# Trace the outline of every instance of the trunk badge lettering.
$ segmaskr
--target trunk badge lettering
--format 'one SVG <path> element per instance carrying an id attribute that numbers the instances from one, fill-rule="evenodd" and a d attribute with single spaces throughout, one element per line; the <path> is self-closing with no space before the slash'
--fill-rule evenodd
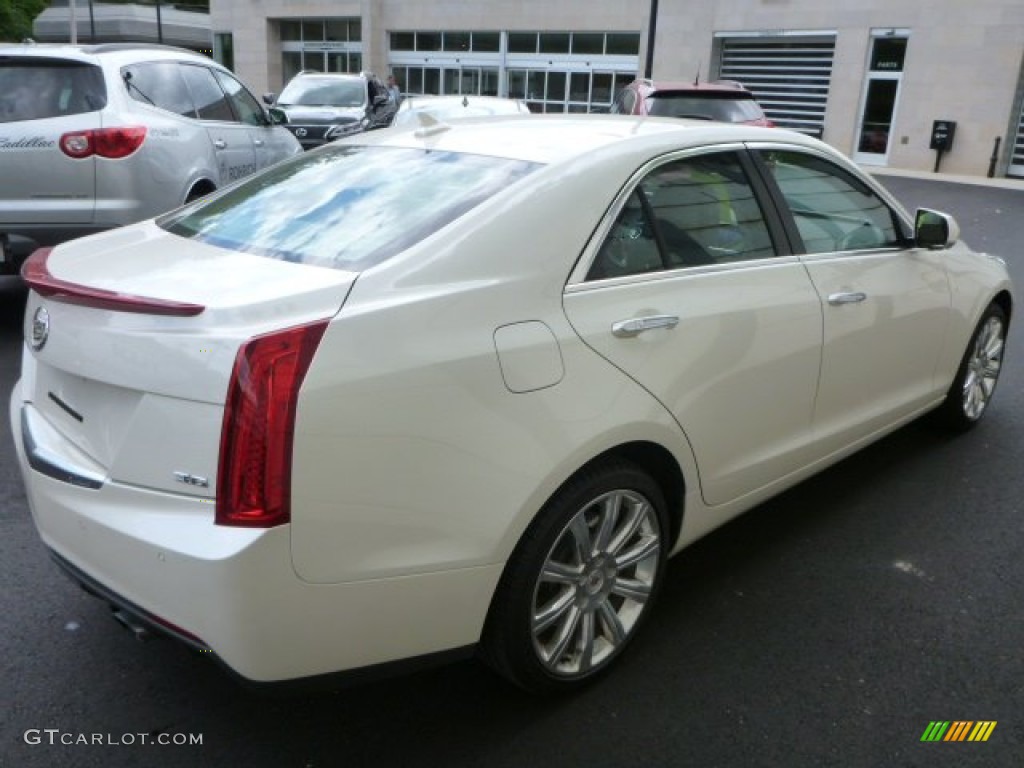
<path id="1" fill-rule="evenodd" d="M 40 351 L 46 343 L 50 330 L 50 319 L 49 314 L 45 307 L 38 307 L 35 312 L 32 321 L 30 342 L 33 350 Z"/>
<path id="2" fill-rule="evenodd" d="M 207 478 L 190 474 L 186 472 L 175 471 L 173 475 L 176 481 L 192 486 L 205 488 L 209 487 L 209 481 Z"/>

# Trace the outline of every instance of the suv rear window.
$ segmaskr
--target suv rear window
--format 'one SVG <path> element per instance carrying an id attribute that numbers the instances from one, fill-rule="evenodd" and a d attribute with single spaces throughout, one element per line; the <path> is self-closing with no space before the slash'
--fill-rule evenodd
<path id="1" fill-rule="evenodd" d="M 100 67 L 82 62 L 20 57 L 0 57 L 0 123 L 51 118 L 96 111 L 105 107 L 107 100 L 106 88 Z"/>
<path id="2" fill-rule="evenodd" d="M 160 219 L 157 223 L 172 234 L 226 248 L 286 261 L 353 271 L 363 270 L 411 247 L 539 167 L 536 163 L 495 157 L 408 148 L 333 145 L 285 162 L 210 199 Z"/>
<path id="3" fill-rule="evenodd" d="M 357 107 L 363 106 L 367 100 L 367 84 L 362 78 L 343 79 L 334 78 L 300 77 L 292 80 L 285 88 L 278 98 L 278 105 Z"/>
<path id="4" fill-rule="evenodd" d="M 740 122 L 756 120 L 764 117 L 761 108 L 752 97 L 730 93 L 719 93 L 711 91 L 696 96 L 692 92 L 672 91 L 657 91 L 647 97 L 648 113 L 653 116 L 701 118 L 725 122 Z"/>

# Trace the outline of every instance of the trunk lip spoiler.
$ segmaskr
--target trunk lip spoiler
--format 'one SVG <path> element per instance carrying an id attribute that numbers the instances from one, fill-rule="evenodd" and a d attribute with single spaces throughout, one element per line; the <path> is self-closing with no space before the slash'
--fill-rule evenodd
<path id="1" fill-rule="evenodd" d="M 47 247 L 35 250 L 22 266 L 21 275 L 26 284 L 40 295 L 54 301 L 107 310 L 141 314 L 189 317 L 199 315 L 207 308 L 203 305 L 124 293 L 86 286 L 57 278 L 48 270 L 48 260 L 53 248 Z"/>

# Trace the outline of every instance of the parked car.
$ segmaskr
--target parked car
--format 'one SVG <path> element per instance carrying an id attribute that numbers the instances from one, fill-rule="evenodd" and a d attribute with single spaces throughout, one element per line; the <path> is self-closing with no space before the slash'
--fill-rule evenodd
<path id="1" fill-rule="evenodd" d="M 286 126 L 307 150 L 344 137 L 390 125 L 398 106 L 389 96 L 385 85 L 371 73 L 349 74 L 303 71 L 293 77 L 278 97 L 271 93 L 264 94 L 264 101 L 285 117 Z"/>
<path id="2" fill-rule="evenodd" d="M 52 244 L 156 216 L 301 151 L 299 144 L 282 128 L 275 125 L 247 88 L 226 69 L 199 53 L 163 46 L 132 44 L 69 45 L 1 44 L 0 49 L 0 213 L 1 274 L 16 274 L 24 258 L 37 246 Z"/>
<path id="3" fill-rule="evenodd" d="M 929 411 L 956 431 L 972 427 L 990 410 L 1014 304 L 1006 264 L 961 243 L 952 217 L 923 208 L 912 218 L 882 187 L 825 144 L 797 133 L 749 126 L 588 115 L 455 121 L 425 137 L 417 129 L 368 132 L 303 155 L 161 218 L 39 252 L 27 262 L 26 348 L 9 411 L 34 524 L 58 563 L 134 627 L 158 629 L 206 651 L 245 678 L 267 683 L 395 662 L 478 652 L 503 675 L 530 690 L 559 691 L 583 684 L 611 667 L 650 613 L 670 555 L 746 510 Z"/>
<path id="4" fill-rule="evenodd" d="M 618 93 L 609 112 L 615 114 L 628 114 L 701 119 L 772 127 L 773 123 L 768 119 L 752 93 L 736 81 L 693 82 L 669 81 L 655 81 L 648 79 L 638 79 L 625 87 Z"/>
<path id="5" fill-rule="evenodd" d="M 392 127 L 406 127 L 417 124 L 417 115 L 427 114 L 436 119 L 443 121 L 468 117 L 488 117 L 496 115 L 531 114 L 528 106 L 523 100 L 488 96 L 466 95 L 448 95 L 442 96 L 430 95 L 418 96 L 408 95 L 402 102 L 392 123 Z"/>

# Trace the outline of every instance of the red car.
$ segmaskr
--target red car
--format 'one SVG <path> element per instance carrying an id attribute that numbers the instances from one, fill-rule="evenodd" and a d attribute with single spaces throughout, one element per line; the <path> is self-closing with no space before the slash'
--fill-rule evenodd
<path id="1" fill-rule="evenodd" d="M 628 85 L 620 91 L 610 109 L 611 113 L 702 119 L 770 127 L 774 125 L 766 116 L 752 93 L 737 81 L 720 81 L 700 83 L 638 79 Z"/>

